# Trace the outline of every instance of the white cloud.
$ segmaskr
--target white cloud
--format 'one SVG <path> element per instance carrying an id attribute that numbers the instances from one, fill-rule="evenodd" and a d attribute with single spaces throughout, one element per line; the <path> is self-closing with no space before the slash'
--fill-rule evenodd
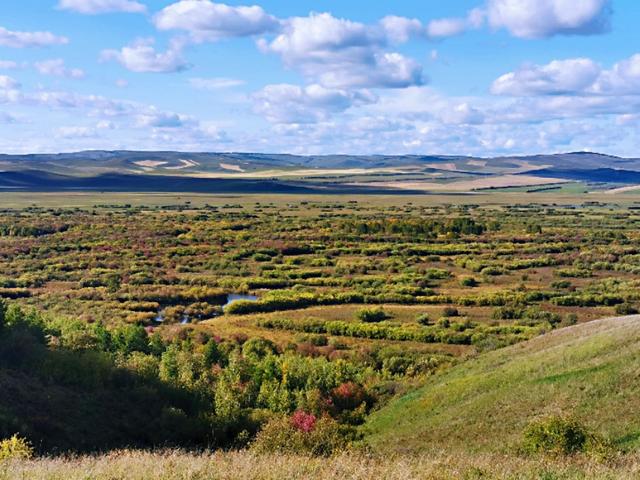
<path id="1" fill-rule="evenodd" d="M 189 32 L 196 41 L 213 41 L 225 38 L 258 35 L 276 30 L 280 22 L 274 17 L 268 14 L 260 6 L 231 6 L 221 3 L 215 3 L 209 0 L 181 0 L 166 7 L 154 16 L 153 20 L 156 27 L 161 30 L 183 30 Z"/>
<path id="2" fill-rule="evenodd" d="M 97 136 L 97 133 L 95 129 L 90 127 L 68 126 L 63 126 L 56 129 L 56 136 L 60 138 L 70 139 L 83 138 L 92 138 Z"/>
<path id="3" fill-rule="evenodd" d="M 640 54 L 636 54 L 631 57 L 615 64 L 612 69 L 603 71 L 593 86 L 592 91 L 596 93 L 605 94 L 623 95 L 626 94 L 640 95 Z"/>
<path id="4" fill-rule="evenodd" d="M 524 38 L 543 38 L 558 35 L 586 35 L 606 32 L 610 27 L 611 4 L 610 0 L 489 0 L 487 7 L 488 19 L 491 26 L 495 28 L 505 28 L 514 36 Z"/>
<path id="5" fill-rule="evenodd" d="M 279 84 L 275 85 L 268 85 L 253 95 L 255 106 L 255 111 L 274 123 L 312 123 L 327 119 L 333 114 L 343 112 L 355 105 L 361 105 L 375 101 L 375 96 L 366 91 L 354 92 L 345 90 L 329 89 L 319 85 L 311 85 L 304 87 L 287 84 Z"/>
<path id="6" fill-rule="evenodd" d="M 118 50 L 109 49 L 102 52 L 101 58 L 104 60 L 115 60 L 128 70 L 140 73 L 146 72 L 159 73 L 166 73 L 183 71 L 192 67 L 183 57 L 182 51 L 184 46 L 181 42 L 173 41 L 169 47 L 165 52 L 156 52 L 153 39 L 139 39 L 133 43 Z"/>
<path id="7" fill-rule="evenodd" d="M 383 18 L 380 23 L 388 39 L 393 43 L 404 43 L 414 36 L 422 36 L 424 33 L 424 28 L 421 22 L 416 19 L 411 19 L 404 17 L 390 15 Z"/>
<path id="8" fill-rule="evenodd" d="M 494 82 L 491 90 L 493 94 L 515 96 L 558 95 L 604 95 L 609 96 L 640 95 L 640 54 L 636 54 L 631 57 L 615 64 L 608 70 L 603 68 L 592 60 L 587 58 L 581 58 L 562 60 L 555 60 L 546 65 L 525 65 L 518 70 L 503 75 Z"/>
<path id="9" fill-rule="evenodd" d="M 370 26 L 344 19 L 335 18 L 329 12 L 307 16 L 290 18 L 284 22 L 283 31 L 270 42 L 262 39 L 258 44 L 262 51 L 276 53 L 280 56 L 287 67 L 299 70 L 309 81 L 317 83 L 329 88 L 400 88 L 423 83 L 422 67 L 416 62 L 398 53 L 385 52 L 389 31 L 396 40 L 405 36 L 402 28 L 388 29 Z"/>
<path id="10" fill-rule="evenodd" d="M 58 4 L 58 9 L 69 10 L 84 14 L 95 14 L 119 12 L 134 13 L 142 13 L 146 12 L 146 6 L 138 1 L 130 0 L 60 0 Z"/>
<path id="11" fill-rule="evenodd" d="M 498 78 L 493 84 L 491 88 L 492 93 L 499 95 L 524 96 L 535 95 L 558 95 L 583 91 L 592 85 L 601 73 L 600 67 L 594 62 L 586 57 L 566 60 L 555 60 L 544 66 L 532 65 L 527 65 L 514 72 L 510 72 Z"/>
<path id="12" fill-rule="evenodd" d="M 0 26 L 0 46 L 15 48 L 42 47 L 66 44 L 69 42 L 66 37 L 58 36 L 50 32 L 42 31 L 31 32 L 23 31 L 12 31 Z"/>
<path id="13" fill-rule="evenodd" d="M 7 90 L 12 90 L 20 88 L 20 83 L 13 78 L 9 76 L 4 75 L 0 75 L 0 89 Z"/>
<path id="14" fill-rule="evenodd" d="M 218 77 L 214 78 L 193 78 L 189 79 L 189 84 L 193 87 L 202 90 L 217 90 L 231 88 L 239 86 L 246 84 L 244 80 L 222 77 Z"/>
<path id="15" fill-rule="evenodd" d="M 194 123 L 194 119 L 191 117 L 171 112 L 164 112 L 153 109 L 136 117 L 136 127 L 176 128 L 183 127 Z"/>
<path id="16" fill-rule="evenodd" d="M 39 74 L 79 79 L 84 77 L 86 73 L 82 70 L 77 68 L 67 68 L 63 59 L 52 59 L 44 61 L 35 62 L 34 65 Z"/>
<path id="17" fill-rule="evenodd" d="M 427 36 L 433 39 L 440 39 L 459 35 L 471 29 L 476 29 L 480 28 L 485 24 L 486 16 L 485 10 L 480 8 L 476 8 L 469 11 L 466 17 L 462 18 L 453 17 L 449 18 L 434 19 L 427 24 L 426 31 Z"/>
<path id="18" fill-rule="evenodd" d="M 467 24 L 465 19 L 457 18 L 445 18 L 433 20 L 428 23 L 427 30 L 428 36 L 434 38 L 449 37 L 461 34 L 466 30 Z"/>

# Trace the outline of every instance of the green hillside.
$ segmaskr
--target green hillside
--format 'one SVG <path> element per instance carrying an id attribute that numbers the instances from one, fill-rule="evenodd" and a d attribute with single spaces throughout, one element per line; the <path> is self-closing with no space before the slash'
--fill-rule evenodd
<path id="1" fill-rule="evenodd" d="M 468 453 L 505 451 L 517 446 L 521 439 L 523 429 L 534 417 L 550 414 L 573 415 L 590 428 L 609 437 L 622 449 L 632 449 L 640 444 L 640 315 L 602 320 L 558 330 L 530 341 L 477 357 L 434 377 L 420 389 L 398 399 L 374 414 L 365 427 L 367 442 L 377 451 L 409 453 L 443 450 L 463 450 Z"/>

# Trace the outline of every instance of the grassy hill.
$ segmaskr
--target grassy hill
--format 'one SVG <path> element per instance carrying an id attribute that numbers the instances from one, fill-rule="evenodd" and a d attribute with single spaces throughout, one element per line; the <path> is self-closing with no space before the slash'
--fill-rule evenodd
<path id="1" fill-rule="evenodd" d="M 640 446 L 640 419 L 637 415 L 640 405 L 640 315 L 596 321 L 559 330 L 518 345 L 479 356 L 432 378 L 422 388 L 396 400 L 373 415 L 366 424 L 367 442 L 377 451 L 408 453 L 435 451 L 443 449 L 470 452 L 501 452 L 517 446 L 521 439 L 523 429 L 534 417 L 550 414 L 571 414 L 591 428 L 611 438 L 620 448 L 629 449 Z"/>

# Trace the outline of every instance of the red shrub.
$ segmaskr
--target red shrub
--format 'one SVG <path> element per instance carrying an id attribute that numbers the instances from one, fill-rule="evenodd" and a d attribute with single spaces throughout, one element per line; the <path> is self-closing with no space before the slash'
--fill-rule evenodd
<path id="1" fill-rule="evenodd" d="M 307 413 L 298 409 L 291 417 L 291 422 L 294 427 L 299 430 L 305 433 L 311 432 L 315 427 L 317 419 L 315 415 Z"/>
<path id="2" fill-rule="evenodd" d="M 346 410 L 351 410 L 356 408 L 366 401 L 366 393 L 361 386 L 353 382 L 346 382 L 333 389 L 331 392 L 332 399 L 335 406 L 339 411 Z"/>

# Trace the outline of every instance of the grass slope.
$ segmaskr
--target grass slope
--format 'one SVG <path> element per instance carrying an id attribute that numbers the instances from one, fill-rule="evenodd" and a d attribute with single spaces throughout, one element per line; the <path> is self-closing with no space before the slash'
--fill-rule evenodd
<path id="1" fill-rule="evenodd" d="M 637 415 L 640 402 L 640 315 L 600 320 L 555 331 L 527 342 L 479 356 L 430 379 L 422 388 L 398 399 L 374 414 L 365 426 L 366 440 L 375 450 L 408 453 L 441 450 L 475 452 L 505 452 L 519 444 L 524 426 L 535 416 L 550 414 L 572 414 L 591 428 L 611 437 L 621 448 L 630 449 L 640 446 L 640 419 Z"/>

